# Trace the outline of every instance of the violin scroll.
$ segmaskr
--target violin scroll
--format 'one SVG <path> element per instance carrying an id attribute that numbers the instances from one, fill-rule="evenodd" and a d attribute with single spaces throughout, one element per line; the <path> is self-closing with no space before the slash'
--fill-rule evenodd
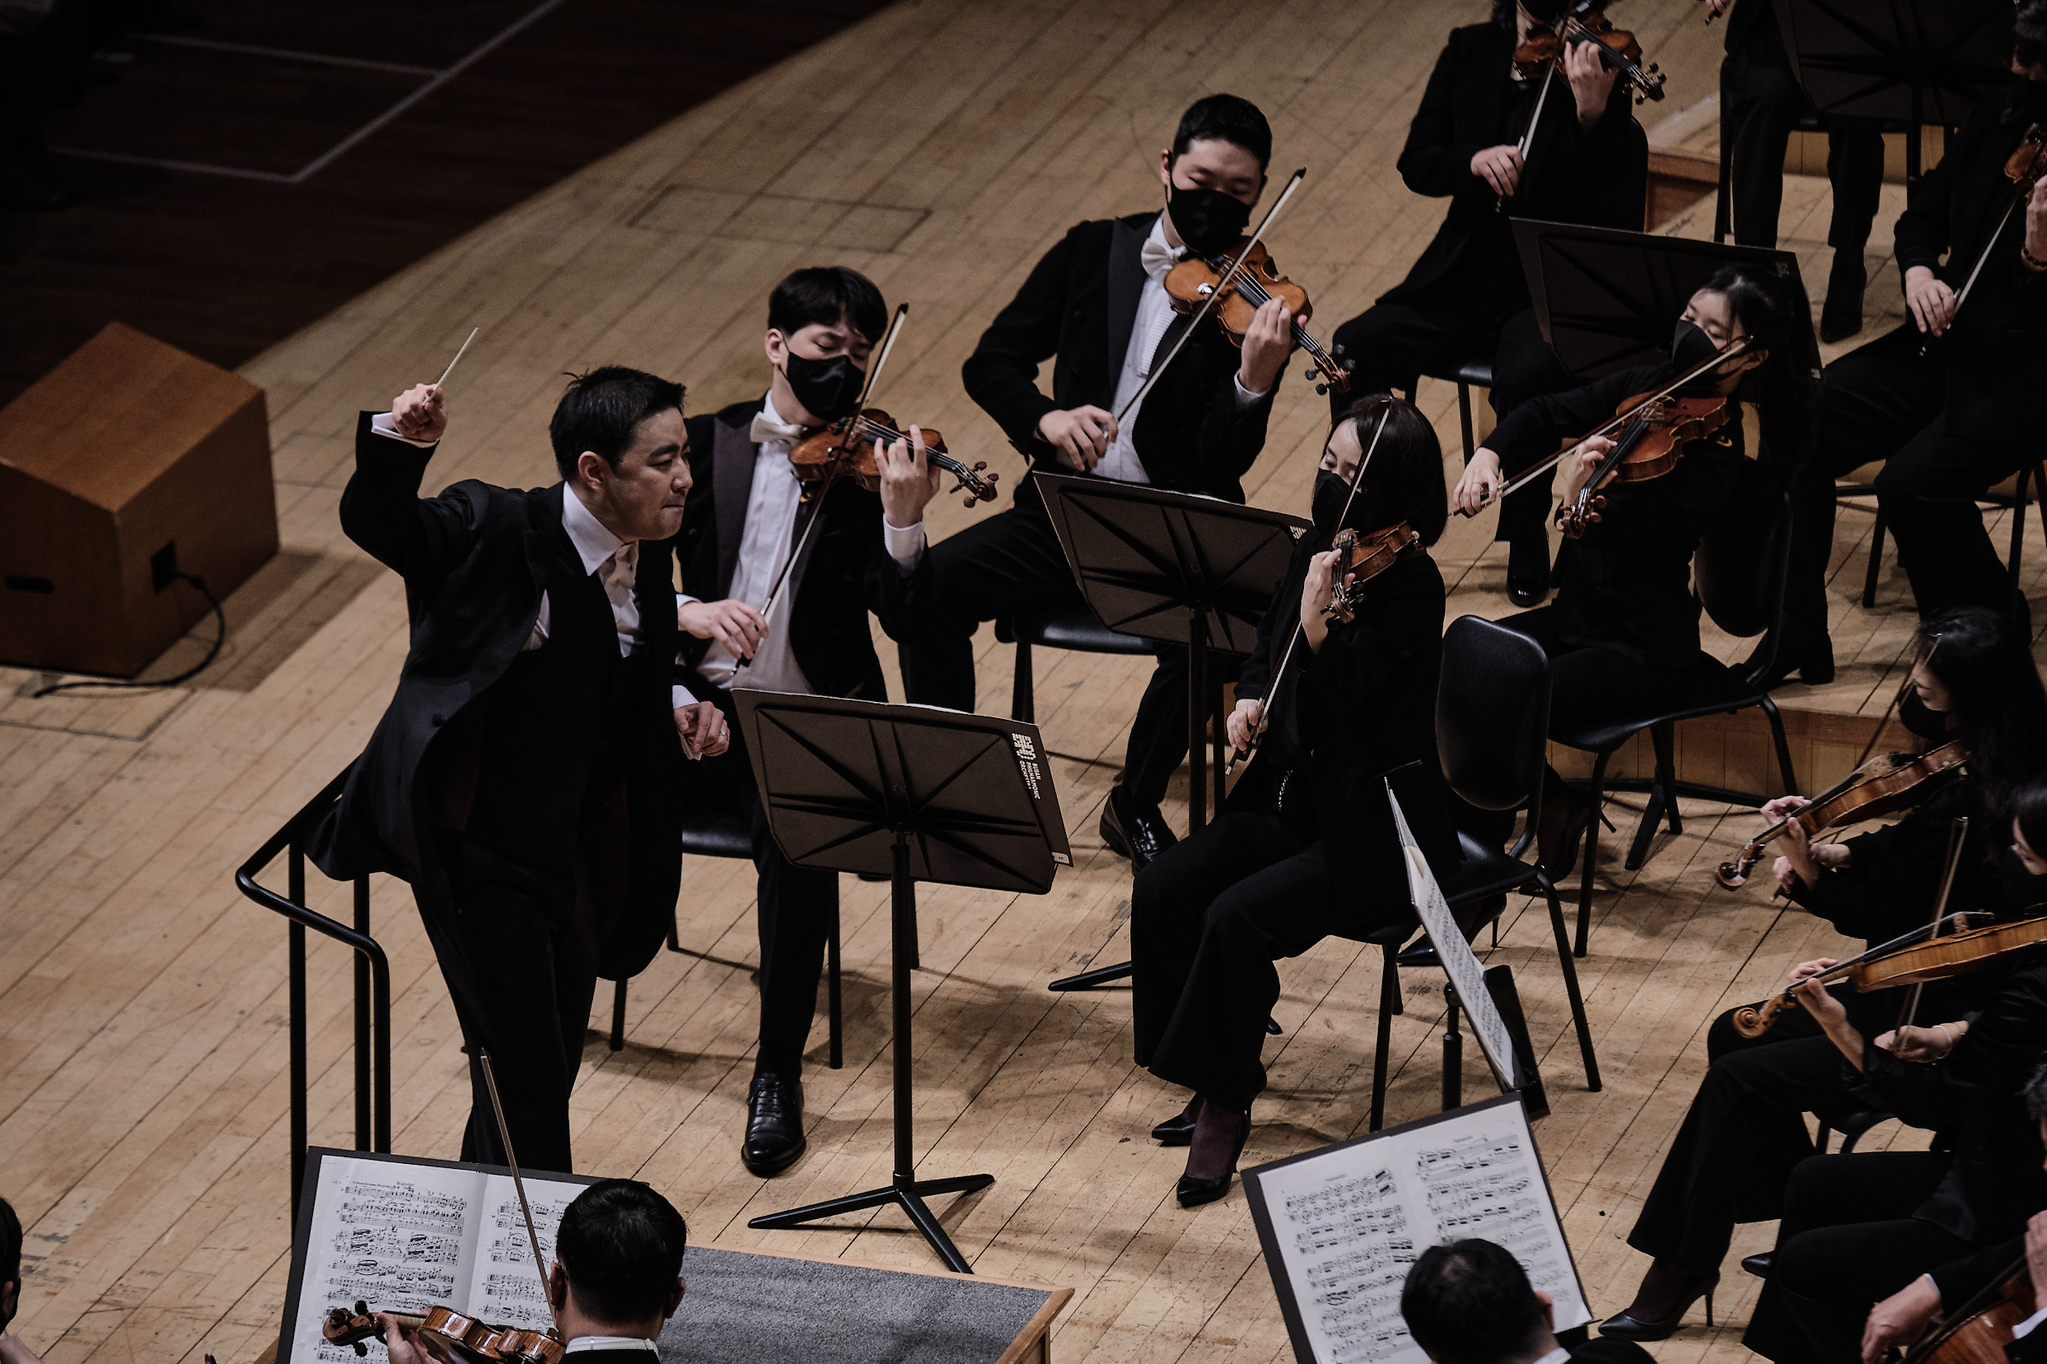
<path id="1" fill-rule="evenodd" d="M 1725 888 L 1734 889 L 1745 884 L 1754 866 L 1762 854 L 1760 843 L 1754 841 L 1744 846 L 1741 853 L 1734 859 L 1720 863 L 1714 875 L 1718 884 Z"/>
<path id="2" fill-rule="evenodd" d="M 1786 993 L 1773 996 L 1757 1005 L 1741 1006 L 1732 1011 L 1731 1024 L 1740 1036 L 1753 1040 L 1766 1034 L 1773 1025 L 1777 1015 L 1788 1001 Z"/>

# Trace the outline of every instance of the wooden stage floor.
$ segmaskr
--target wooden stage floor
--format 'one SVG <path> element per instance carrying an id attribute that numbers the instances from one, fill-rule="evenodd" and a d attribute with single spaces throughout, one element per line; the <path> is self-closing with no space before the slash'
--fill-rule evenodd
<path id="1" fill-rule="evenodd" d="M 685 379 L 696 411 L 758 392 L 764 293 L 789 268 L 840 259 L 915 306 L 883 401 L 1016 480 L 1022 464 L 958 388 L 958 362 L 1040 253 L 1072 222 L 1154 204 L 1150 162 L 1189 99 L 1222 88 L 1254 98 L 1274 117 L 1279 171 L 1306 163 L 1312 177 L 1275 243 L 1284 268 L 1316 290 L 1321 335 L 1400 277 L 1443 212 L 1401 188 L 1392 163 L 1446 27 L 1481 16 L 1481 0 L 1277 4 L 1249 26 L 1233 0 L 905 0 L 631 144 L 439 251 L 244 367 L 269 392 L 285 553 L 233 599 L 227 656 L 199 687 L 130 696 L 26 698 L 33 676 L 0 669 L 0 1185 L 30 1228 L 21 1333 L 54 1364 L 136 1360 L 247 1363 L 274 1337 L 288 1269 L 285 929 L 234 892 L 232 868 L 356 753 L 388 698 L 406 644 L 400 584 L 344 542 L 335 520 L 355 415 L 437 370 L 472 325 L 484 328 L 452 390 L 453 429 L 430 480 L 552 481 L 543 430 L 564 371 L 615 360 Z M 1043 898 L 926 889 L 917 990 L 919 1161 L 932 1174 L 992 1171 L 994 1187 L 942 1208 L 944 1222 L 982 1272 L 1075 1287 L 1055 1345 L 1062 1360 L 1285 1360 L 1289 1347 L 1242 1195 L 1188 1213 L 1171 1196 L 1182 1158 L 1145 1137 L 1181 1098 L 1132 1066 L 1126 994 L 1049 995 L 1047 978 L 1124 952 L 1129 876 L 1094 831 L 1143 666 L 1130 660 L 1043 652 L 1035 684 L 1077 865 Z M 848 1064 L 810 1070 L 811 1154 L 772 1182 L 746 1175 L 737 1159 L 754 1022 L 752 873 L 742 863 L 688 866 L 680 936 L 718 961 L 663 953 L 632 989 L 626 1050 L 613 1056 L 593 1030 L 573 1108 L 581 1169 L 648 1179 L 684 1209 L 695 1238 L 918 1267 L 933 1261 L 894 1214 L 803 1233 L 750 1233 L 747 1217 L 886 1181 L 889 1154 L 885 887 L 845 883 Z M 1760 997 L 1792 962 L 1839 946 L 1822 924 L 1712 885 L 1709 871 L 1752 826 L 1752 815 L 1688 802 L 1683 835 L 1662 837 L 1639 875 L 1603 865 L 1590 956 L 1580 965 L 1606 1085 L 1585 1092 L 1543 917 L 1516 905 L 1490 958 L 1515 965 L 1555 1110 L 1537 1132 L 1595 1310 L 1618 1311 L 1646 1262 L 1622 1240 L 1703 1068 L 1703 1027 L 1719 1008 Z M 1333 941 L 1289 963 L 1249 1164 L 1351 1136 L 1365 1126 L 1377 962 Z M 373 926 L 395 962 L 396 1149 L 452 1157 L 467 1104 L 452 1012 L 403 885 L 377 884 Z M 1848 717 L 1880 710 L 1912 617 L 1895 570 L 1875 612 L 1854 605 L 1869 518 L 1846 513 L 1835 555 L 1839 682 L 1780 694 L 1795 713 Z M 341 951 L 313 949 L 314 1140 L 350 1144 L 349 970 Z M 1409 972 L 1393 1034 L 1391 1122 L 1432 1113 L 1439 1093 L 1440 981 Z M 1637 0 L 1628 13 L 1682 106 L 1714 91 L 1719 37 L 1690 0 Z M 1290 376 L 1250 496 L 1266 506 L 1304 507 L 1325 420 L 1320 399 Z M 1459 612 L 1506 613 L 1490 523 L 1461 523 L 1440 547 Z M 1729 1263 L 1714 1330 L 1696 1313 L 1659 1358 L 1734 1360 L 1755 1285 Z M 1825 278 L 1825 182 L 1793 180 L 1783 223 L 1816 288 Z M 981 684 L 991 706 L 1007 698 L 1010 653 L 981 634 Z M 1895 265 L 1872 255 L 1871 331 L 1895 317 Z M 1422 394 L 1455 464 L 1455 391 L 1428 383 Z M 1886 252 L 1900 192 L 1888 187 L 1873 252 Z M 314 905 L 345 914 L 346 891 L 319 884 Z M 1708 235 L 1710 202 L 1670 227 Z M 971 515 L 948 503 L 932 514 L 941 535 Z M 1742 1229 L 1735 1255 L 1768 1244 L 1762 1224 Z M 198 646 L 188 639 L 157 665 L 165 676 Z M 1489 1088 L 1474 1056 L 1464 1092 Z"/>

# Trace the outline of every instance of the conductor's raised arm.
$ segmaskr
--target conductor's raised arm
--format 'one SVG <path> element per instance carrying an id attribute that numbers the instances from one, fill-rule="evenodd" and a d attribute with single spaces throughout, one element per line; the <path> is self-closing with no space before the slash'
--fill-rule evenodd
<path id="1" fill-rule="evenodd" d="M 389 413 L 360 413 L 356 439 L 356 468 L 344 490 L 339 509 L 341 525 L 350 540 L 406 579 L 448 570 L 465 552 L 476 531 L 483 510 L 480 502 L 460 483 L 433 499 L 419 498 L 423 475 L 449 423 L 444 395 L 433 385 L 418 385 L 396 398 Z"/>

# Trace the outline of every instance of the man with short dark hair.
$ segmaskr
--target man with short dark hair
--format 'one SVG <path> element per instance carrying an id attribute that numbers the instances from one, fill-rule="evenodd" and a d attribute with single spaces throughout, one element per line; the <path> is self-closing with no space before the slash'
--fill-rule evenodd
<path id="1" fill-rule="evenodd" d="M 612 1357 L 646 1364 L 664 1325 L 680 1305 L 686 1289 L 681 1270 L 686 1238 L 685 1220 L 667 1199 L 643 1182 L 609 1178 L 588 1186 L 565 1210 L 556 1234 L 555 1257 L 548 1279 L 548 1296 L 567 1355 Z M 428 1364 L 429 1358 L 413 1333 L 387 1314 L 379 1314 L 392 1364 Z"/>
<path id="2" fill-rule="evenodd" d="M 682 681 L 730 722 L 735 688 L 887 701 L 886 686 L 867 620 L 871 610 L 891 637 L 901 639 L 918 617 L 930 577 L 922 514 L 937 486 L 916 427 L 908 440 L 876 448 L 879 491 L 866 491 L 850 476 L 820 486 L 801 483 L 789 452 L 807 433 L 851 413 L 888 314 L 873 282 L 847 267 L 814 267 L 790 274 L 770 295 L 763 348 L 773 373 L 765 395 L 687 422 L 696 489 L 676 548 L 682 571 Z M 826 942 L 838 908 L 838 874 L 791 864 L 771 837 L 741 733 L 731 728 L 731 751 L 683 772 L 684 800 L 690 807 L 729 811 L 749 823 L 758 878 L 760 1028 L 741 1155 L 747 1170 L 766 1177 L 790 1166 L 805 1150 L 800 1066 L 815 1011 Z M 787 567 L 772 616 L 762 610 Z"/>
<path id="3" fill-rule="evenodd" d="M 358 423 L 356 464 L 339 511 L 348 537 L 405 579 L 412 636 L 395 695 L 308 848 L 317 865 L 337 880 L 381 870 L 409 881 L 450 992 L 470 1060 L 473 1106 L 461 1149 L 464 1160 L 507 1163 L 477 1058 L 490 1051 L 516 1155 L 528 1169 L 571 1170 L 568 1098 L 579 1064 L 597 976 L 630 977 L 650 960 L 672 918 L 679 882 L 676 775 L 685 741 L 703 753 L 723 751 L 724 718 L 673 683 L 678 639 L 670 559 L 690 482 L 680 386 L 637 370 L 606 366 L 571 381 L 549 428 L 561 482 L 525 492 L 464 480 L 425 500 L 418 489 L 449 420 L 443 394 L 420 384 Z"/>
<path id="4" fill-rule="evenodd" d="M 1189 321 L 1175 311 L 1162 282 L 1174 263 L 1192 251 L 1213 254 L 1235 245 L 1265 187 L 1272 133 L 1259 109 L 1235 95 L 1212 95 L 1190 106 L 1157 163 L 1162 209 L 1077 225 L 1041 259 L 1012 300 L 991 323 L 961 370 L 965 388 L 1023 454 L 1061 474 L 1085 474 L 1243 502 L 1241 482 L 1262 449 L 1274 391 L 1292 344 L 1291 317 L 1277 299 L 1260 308 L 1239 350 L 1206 320 L 1174 357 L 1149 393 L 1119 424 L 1118 415 L 1177 342 Z M 1033 480 L 1025 479 L 1010 510 L 984 517 L 933 547 L 933 603 L 924 633 L 900 651 L 908 700 L 970 711 L 976 702 L 972 636 L 982 621 L 1018 613 L 1078 606 L 1083 600 Z M 1174 840 L 1158 808 L 1188 746 L 1185 649 L 1166 645 L 1130 726 L 1124 769 L 1101 816 L 1104 840 L 1139 870 Z M 1056 355 L 1050 397 L 1037 387 L 1038 367 Z"/>
<path id="5" fill-rule="evenodd" d="M 42 1364 L 39 1358 L 9 1327 L 18 1310 L 22 1275 L 20 1266 L 23 1237 L 22 1225 L 14 1210 L 4 1199 L 0 1199 L 0 1364 Z"/>
<path id="6" fill-rule="evenodd" d="M 1412 1264 L 1402 1289 L 1401 1310 L 1410 1335 L 1436 1364 L 1563 1364 L 1571 1360 L 1600 1364 L 1650 1364 L 1652 1357 L 1638 1343 L 1604 1336 L 1567 1349 L 1554 1334 L 1553 1303 L 1548 1294 L 1534 1290 L 1522 1265 L 1507 1250 L 1488 1240 L 1474 1238 L 1430 1247 Z"/>

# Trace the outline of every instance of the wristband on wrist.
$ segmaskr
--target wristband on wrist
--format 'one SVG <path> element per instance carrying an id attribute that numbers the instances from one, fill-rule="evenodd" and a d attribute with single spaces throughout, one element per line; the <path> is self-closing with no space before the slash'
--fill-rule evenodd
<path id="1" fill-rule="evenodd" d="M 2037 273 L 2047 271 L 2047 260 L 2043 260 L 2033 255 L 2022 241 L 2020 251 L 2023 262 L 2030 270 Z"/>

